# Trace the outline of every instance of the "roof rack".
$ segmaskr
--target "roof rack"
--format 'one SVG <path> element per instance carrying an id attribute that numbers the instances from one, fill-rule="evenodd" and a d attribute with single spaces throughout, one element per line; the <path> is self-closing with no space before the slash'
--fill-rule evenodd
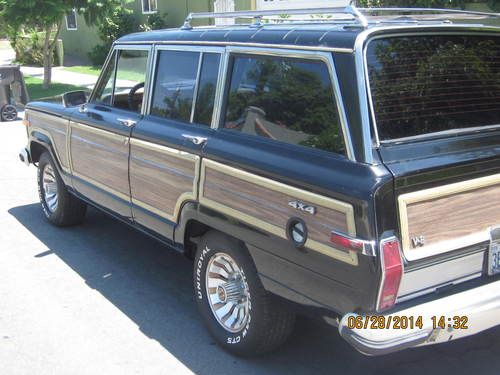
<path id="1" fill-rule="evenodd" d="M 369 24 L 365 16 L 359 12 L 357 8 L 353 6 L 348 6 L 346 7 L 337 7 L 315 8 L 293 9 L 270 10 L 250 11 L 217 12 L 210 12 L 190 13 L 185 20 L 182 29 L 191 29 L 192 27 L 190 23 L 194 19 L 221 18 L 251 18 L 255 21 L 251 26 L 258 27 L 263 25 L 262 19 L 265 17 L 287 15 L 308 15 L 317 14 L 350 16 L 349 21 L 353 22 L 364 28 Z"/>
<path id="2" fill-rule="evenodd" d="M 358 8 L 352 5 L 345 7 L 310 8 L 296 9 L 288 9 L 249 11 L 215 12 L 210 12 L 190 13 L 185 20 L 182 29 L 192 29 L 191 21 L 195 19 L 236 18 L 251 18 L 254 20 L 253 27 L 259 27 L 264 25 L 262 21 L 264 17 L 279 16 L 285 15 L 289 16 L 298 15 L 341 15 L 350 17 L 345 19 L 340 18 L 339 20 L 346 21 L 364 28 L 368 27 L 368 20 L 366 16 L 378 12 L 397 14 L 403 13 L 407 15 L 412 13 L 437 14 L 472 15 L 500 18 L 500 13 L 494 13 L 448 9 L 418 8 Z M 286 22 L 286 18 L 279 21 Z M 318 20 L 311 20 L 312 23 Z"/>

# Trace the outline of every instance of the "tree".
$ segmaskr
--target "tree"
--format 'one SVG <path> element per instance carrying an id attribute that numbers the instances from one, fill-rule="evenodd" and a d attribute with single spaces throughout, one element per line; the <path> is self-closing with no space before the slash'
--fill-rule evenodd
<path id="1" fill-rule="evenodd" d="M 129 0 L 108 0 L 104 1 L 94 0 L 0 0 L 0 21 L 8 31 L 9 40 L 15 40 L 21 31 L 41 31 L 43 35 L 43 44 L 44 88 L 48 88 L 51 82 L 51 74 L 53 62 L 53 53 L 63 24 L 64 16 L 75 8 L 79 13 L 83 14 L 88 24 L 95 24 L 106 17 L 108 13 Z"/>

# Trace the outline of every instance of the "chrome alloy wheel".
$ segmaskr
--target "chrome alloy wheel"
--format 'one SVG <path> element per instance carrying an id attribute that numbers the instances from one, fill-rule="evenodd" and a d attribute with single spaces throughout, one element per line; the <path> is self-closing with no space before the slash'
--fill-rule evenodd
<path id="1" fill-rule="evenodd" d="M 247 323 L 249 318 L 249 289 L 241 270 L 233 258 L 226 254 L 222 253 L 216 253 L 209 261 L 206 272 L 206 288 L 208 299 L 212 312 L 221 326 L 229 332 L 234 333 L 241 331 Z"/>
<path id="2" fill-rule="evenodd" d="M 43 195 L 45 203 L 49 211 L 53 213 L 57 210 L 58 202 L 58 190 L 56 178 L 55 173 L 53 168 L 50 164 L 46 164 L 43 170 L 42 176 L 43 190 Z"/>

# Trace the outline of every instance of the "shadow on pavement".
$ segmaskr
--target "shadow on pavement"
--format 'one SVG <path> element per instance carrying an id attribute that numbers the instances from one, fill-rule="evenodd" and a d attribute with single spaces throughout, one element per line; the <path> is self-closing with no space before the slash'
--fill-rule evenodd
<path id="1" fill-rule="evenodd" d="M 38 203 L 11 208 L 8 212 L 51 250 L 35 255 L 40 259 L 50 254 L 56 255 L 83 278 L 89 286 L 99 292 L 132 320 L 146 336 L 157 341 L 167 350 L 194 372 L 205 374 L 230 372 L 288 374 L 302 373 L 355 374 L 441 374 L 445 373 L 462 374 L 497 374 L 500 367 L 500 328 L 450 344 L 409 350 L 383 357 L 370 358 L 359 354 L 340 338 L 335 328 L 316 321 L 301 319 L 293 336 L 282 349 L 265 357 L 254 359 L 242 359 L 230 356 L 217 347 L 198 318 L 191 290 L 191 262 L 182 255 L 171 251 L 161 244 L 94 209 L 89 209 L 86 222 L 81 226 L 61 229 L 49 225 L 43 217 Z"/>

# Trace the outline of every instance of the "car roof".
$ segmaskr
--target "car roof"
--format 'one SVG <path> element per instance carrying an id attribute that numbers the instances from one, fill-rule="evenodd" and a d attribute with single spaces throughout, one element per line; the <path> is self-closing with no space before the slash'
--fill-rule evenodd
<path id="1" fill-rule="evenodd" d="M 159 30 L 129 34 L 118 39 L 115 43 L 131 43 L 135 44 L 156 43 L 174 43 L 179 44 L 184 42 L 194 44 L 198 43 L 203 44 L 252 44 L 315 47 L 353 50 L 358 36 L 367 30 L 371 33 L 384 32 L 390 32 L 395 30 L 432 31 L 456 30 L 463 31 L 469 29 L 477 31 L 486 30 L 500 31 L 498 27 L 470 22 L 465 23 L 439 19 L 424 22 L 402 17 L 397 19 L 379 18 L 373 18 L 366 28 L 352 23 L 311 21 L 304 23 L 292 23 L 262 24 L 257 27 L 253 25 L 241 24 L 222 26 L 211 26 L 188 28 L 180 28 Z"/>

